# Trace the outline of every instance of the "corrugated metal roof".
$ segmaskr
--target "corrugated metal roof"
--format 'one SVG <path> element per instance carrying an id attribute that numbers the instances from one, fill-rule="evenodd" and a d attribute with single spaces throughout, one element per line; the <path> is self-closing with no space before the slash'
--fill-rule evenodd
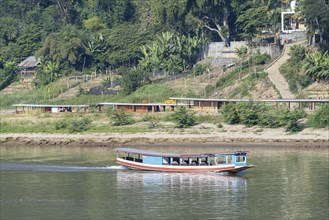
<path id="1" fill-rule="evenodd" d="M 38 65 L 39 64 L 39 60 L 37 60 L 35 56 L 31 56 L 27 58 L 20 63 L 19 62 L 18 67 L 34 67 Z"/>
<path id="2" fill-rule="evenodd" d="M 55 105 L 39 104 L 15 104 L 12 106 L 17 107 L 33 107 L 40 108 L 49 107 L 53 108 L 62 107 L 72 107 L 76 108 L 89 107 L 89 105 Z"/>
<path id="3" fill-rule="evenodd" d="M 96 105 L 101 106 L 107 105 L 116 106 L 190 106 L 187 104 L 173 104 L 157 103 L 114 103 L 108 102 L 110 103 L 99 103 Z"/>
<path id="4" fill-rule="evenodd" d="M 206 101 L 225 102 L 250 102 L 248 101 L 257 102 L 319 102 L 323 103 L 325 102 L 329 102 L 329 99 L 270 99 L 258 100 L 240 99 L 215 99 L 197 98 L 181 98 L 171 97 L 168 99 L 172 100 L 189 101 Z"/>

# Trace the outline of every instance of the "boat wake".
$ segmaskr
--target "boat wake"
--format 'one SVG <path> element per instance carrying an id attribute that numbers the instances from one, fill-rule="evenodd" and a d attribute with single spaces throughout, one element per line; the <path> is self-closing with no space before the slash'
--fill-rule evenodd
<path id="1" fill-rule="evenodd" d="M 57 165 L 37 164 L 32 164 L 12 163 L 1 163 L 0 166 L 0 170 L 27 170 L 31 171 L 52 172 L 108 172 L 128 169 L 124 166 L 115 166 L 97 167 L 87 166 Z"/>

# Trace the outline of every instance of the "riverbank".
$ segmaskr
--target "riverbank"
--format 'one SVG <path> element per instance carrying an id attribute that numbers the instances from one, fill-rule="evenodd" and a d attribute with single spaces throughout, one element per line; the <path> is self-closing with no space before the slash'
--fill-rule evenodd
<path id="1" fill-rule="evenodd" d="M 301 132 L 292 134 L 285 132 L 283 128 L 273 129 L 249 129 L 242 126 L 228 126 L 223 130 L 215 130 L 209 129 L 207 133 L 207 128 L 203 127 L 192 130 L 178 130 L 174 133 L 163 133 L 159 132 L 139 133 L 130 134 L 126 133 L 99 133 L 77 134 L 57 134 L 35 133 L 4 133 L 0 134 L 0 141 L 1 145 L 24 145 L 65 146 L 95 146 L 114 147 L 123 146 L 146 145 L 186 144 L 205 144 L 228 143 L 248 143 L 271 144 L 282 144 L 293 145 L 303 147 L 320 147 L 329 148 L 329 131 L 326 129 L 305 129 Z M 203 132 L 195 132 L 199 130 Z"/>

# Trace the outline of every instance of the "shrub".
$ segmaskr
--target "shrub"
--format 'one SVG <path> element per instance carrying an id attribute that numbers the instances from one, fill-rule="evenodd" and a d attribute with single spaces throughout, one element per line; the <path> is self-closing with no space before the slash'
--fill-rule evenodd
<path id="1" fill-rule="evenodd" d="M 294 119 L 289 120 L 286 127 L 285 131 L 290 132 L 294 132 L 292 133 L 298 132 L 302 130 L 303 130 L 303 126 L 299 123 L 297 118 L 292 118 Z"/>
<path id="2" fill-rule="evenodd" d="M 267 54 L 261 54 L 259 53 L 251 57 L 251 62 L 256 65 L 261 65 L 266 63 L 266 60 L 267 62 L 270 58 L 271 57 Z"/>
<path id="3" fill-rule="evenodd" d="M 221 122 L 217 122 L 217 124 L 216 124 L 218 128 L 223 128 L 223 126 Z"/>
<path id="4" fill-rule="evenodd" d="M 109 110 L 109 115 L 113 121 L 113 125 L 115 126 L 119 126 L 133 124 L 134 122 L 134 121 L 131 114 L 128 113 L 122 109 L 115 109 L 110 111 Z"/>
<path id="5" fill-rule="evenodd" d="M 315 128 L 329 128 L 329 104 L 326 104 L 317 110 L 314 114 L 309 116 L 308 121 L 308 125 Z"/>
<path id="6" fill-rule="evenodd" d="M 237 104 L 233 104 L 232 103 L 225 105 L 221 110 L 222 113 L 224 118 L 224 122 L 228 123 L 229 124 L 236 124 L 240 123 L 240 116 L 238 110 Z"/>
<path id="7" fill-rule="evenodd" d="M 258 124 L 259 118 L 260 109 L 259 105 L 256 105 L 251 102 L 249 103 L 244 103 L 241 105 L 240 106 L 240 115 L 241 123 L 247 126 L 248 127 L 250 127 Z"/>
<path id="8" fill-rule="evenodd" d="M 70 133 L 73 133 L 86 131 L 88 130 L 91 123 L 91 120 L 87 118 L 82 118 L 80 119 L 73 119 L 69 122 L 68 129 Z"/>
<path id="9" fill-rule="evenodd" d="M 66 129 L 68 126 L 68 120 L 66 119 L 62 119 L 64 120 L 57 121 L 55 124 L 55 129 L 58 130 Z"/>
<path id="10" fill-rule="evenodd" d="M 81 132 L 86 131 L 88 130 L 91 123 L 91 120 L 88 118 L 75 118 L 71 119 L 65 118 L 65 119 L 58 121 L 55 124 L 55 129 L 58 130 L 67 130 L 71 133 Z"/>
<path id="11" fill-rule="evenodd" d="M 193 67 L 192 72 L 194 76 L 202 75 L 205 69 L 204 70 L 203 65 L 199 64 L 197 64 Z"/>
<path id="12" fill-rule="evenodd" d="M 304 46 L 300 45 L 293 45 L 292 47 L 291 45 L 290 52 L 291 57 L 290 59 L 294 62 L 298 62 L 302 61 L 305 57 L 306 53 L 306 50 Z"/>
<path id="13" fill-rule="evenodd" d="M 247 126 L 251 126 L 258 125 L 264 127 L 268 127 L 272 128 L 281 127 L 287 126 L 287 131 L 297 132 L 303 129 L 303 126 L 297 121 L 306 116 L 305 112 L 299 109 L 291 110 L 284 108 L 275 108 L 275 109 L 265 106 L 258 104 L 256 104 L 251 101 L 247 103 L 229 104 L 223 107 L 221 110 L 225 122 L 231 124 L 237 124 L 241 123 Z"/>
<path id="14" fill-rule="evenodd" d="M 190 127 L 194 125 L 196 120 L 195 115 L 194 113 L 189 113 L 185 107 L 178 107 L 172 114 L 172 116 L 176 124 L 176 127 L 179 128 L 185 128 Z"/>
<path id="15" fill-rule="evenodd" d="M 151 115 L 147 114 L 142 116 L 142 121 L 147 122 L 153 121 L 152 120 L 153 117 Z"/>
<path id="16" fill-rule="evenodd" d="M 248 53 L 248 47 L 244 46 L 240 46 L 242 47 L 236 49 L 237 52 L 239 57 L 242 58 L 244 58 Z"/>

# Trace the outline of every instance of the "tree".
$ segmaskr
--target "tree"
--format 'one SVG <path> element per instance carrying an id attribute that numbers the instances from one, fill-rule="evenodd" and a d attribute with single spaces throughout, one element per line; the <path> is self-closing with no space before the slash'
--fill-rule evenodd
<path id="1" fill-rule="evenodd" d="M 2 69 L 0 69 L 0 91 L 7 87 L 9 85 L 17 79 L 17 75 L 18 69 L 17 64 L 13 61 L 9 61 L 4 64 L 4 68 Z"/>
<path id="2" fill-rule="evenodd" d="M 199 13 L 201 13 L 199 15 L 203 22 L 203 27 L 207 28 L 209 30 L 217 33 L 222 42 L 225 42 L 225 46 L 229 46 L 230 27 L 229 26 L 229 18 L 231 11 L 231 2 L 229 1 L 212 1 L 202 0 L 204 1 L 199 1 L 198 5 L 201 9 Z"/>
<path id="3" fill-rule="evenodd" d="M 100 18 L 96 16 L 94 16 L 88 19 L 83 21 L 83 24 L 85 28 L 89 30 L 95 32 L 93 31 L 98 31 L 106 27 L 106 25 L 102 22 Z"/>
<path id="4" fill-rule="evenodd" d="M 263 6 L 261 7 L 248 9 L 245 13 L 239 16 L 237 20 L 237 23 L 242 30 L 243 31 L 241 35 L 251 41 L 253 38 L 258 37 L 262 34 L 262 31 L 266 30 L 269 26 L 269 16 L 267 13 L 267 8 Z"/>
<path id="5" fill-rule="evenodd" d="M 140 31 L 140 26 L 137 24 L 123 24 L 115 27 L 103 33 L 105 40 L 106 44 L 108 47 L 105 55 L 107 60 L 111 65 L 115 67 L 124 66 L 135 66 L 140 58 L 141 56 L 140 47 L 149 43 L 154 37 L 154 33 L 151 31 Z"/>
<path id="6" fill-rule="evenodd" d="M 63 65 L 67 64 L 70 67 L 74 67 L 78 69 L 81 69 L 83 65 L 84 57 L 88 57 L 86 45 L 82 42 L 85 41 L 82 33 L 74 26 L 68 25 L 59 32 L 50 34 L 45 40 L 41 49 L 36 52 L 36 56 L 43 57 L 47 60 L 53 61 L 59 63 Z"/>
<path id="7" fill-rule="evenodd" d="M 309 36 L 310 34 L 310 40 L 313 36 L 313 43 L 315 43 L 315 34 L 319 33 L 318 34 L 320 38 L 320 43 L 323 49 L 328 50 L 329 46 L 329 2 L 325 0 L 302 0 L 299 2 L 301 8 L 302 14 L 306 20 Z"/>
<path id="8" fill-rule="evenodd" d="M 159 38 L 151 43 L 153 44 L 146 45 L 141 47 L 141 52 L 143 56 L 138 65 L 140 68 L 149 72 L 159 70 L 164 70 L 170 74 L 181 72 L 185 70 L 190 68 L 195 62 L 197 57 L 199 48 L 205 41 L 203 35 L 191 37 L 190 35 L 187 36 L 178 34 L 173 32 L 164 32 L 158 37 Z"/>
<path id="9" fill-rule="evenodd" d="M 125 94 L 127 95 L 132 93 L 142 86 L 147 82 L 147 78 L 143 71 L 139 70 L 141 69 L 133 68 L 135 69 L 126 69 L 126 72 L 120 74 L 124 75 L 123 76 L 121 79 L 121 87 L 122 87 Z"/>
<path id="10" fill-rule="evenodd" d="M 42 58 L 40 60 L 40 65 L 37 67 L 35 76 L 33 82 L 33 83 L 36 87 L 40 87 L 48 84 L 56 80 L 61 76 L 60 71 L 59 64 L 56 62 L 52 61 L 48 61 Z"/>

